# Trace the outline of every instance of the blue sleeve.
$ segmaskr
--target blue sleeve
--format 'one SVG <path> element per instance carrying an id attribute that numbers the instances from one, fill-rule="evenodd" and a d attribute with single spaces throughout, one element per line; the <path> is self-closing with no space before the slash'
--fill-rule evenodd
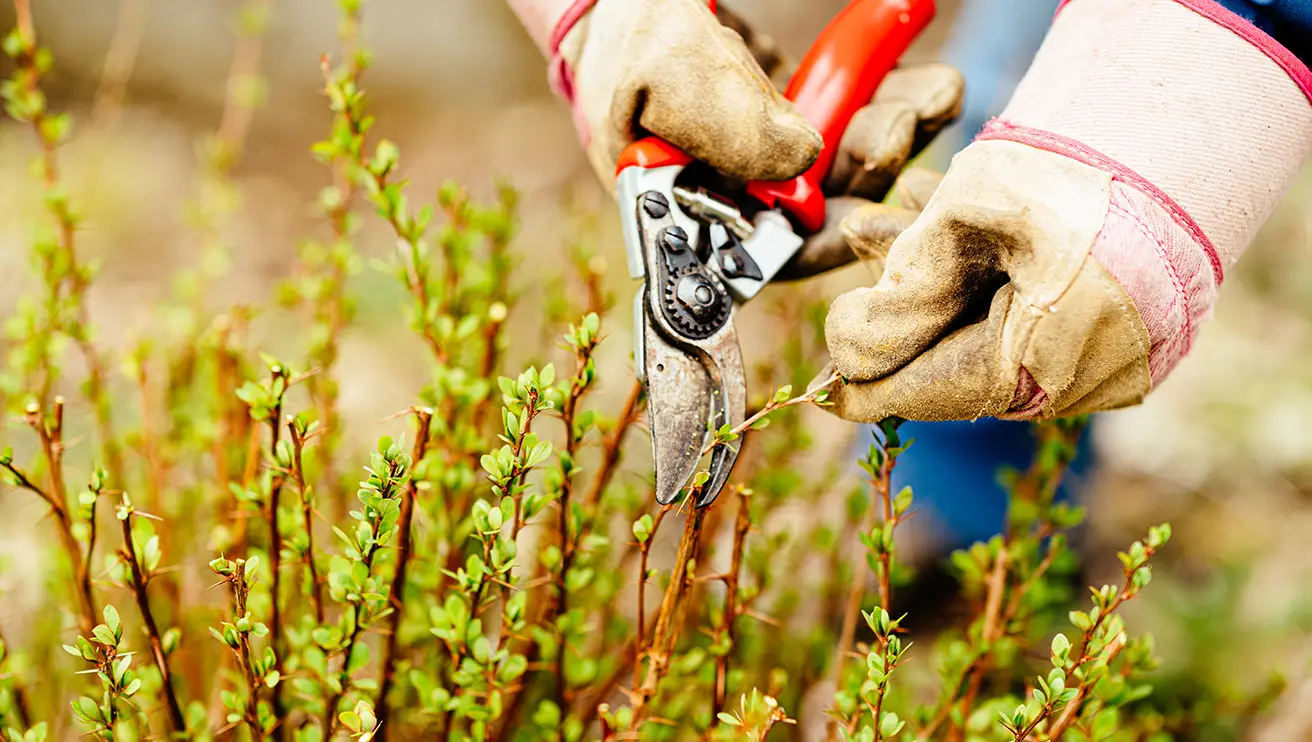
<path id="1" fill-rule="evenodd" d="M 1217 0 L 1221 5 L 1249 21 L 1279 42 L 1305 63 L 1312 66 L 1312 0 Z"/>

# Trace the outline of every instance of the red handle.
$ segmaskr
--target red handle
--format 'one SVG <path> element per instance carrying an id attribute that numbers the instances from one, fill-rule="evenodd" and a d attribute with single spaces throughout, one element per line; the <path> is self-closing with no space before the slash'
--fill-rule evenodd
<path id="1" fill-rule="evenodd" d="M 747 192 L 769 207 L 783 209 L 806 231 L 816 232 L 824 225 L 825 204 L 821 186 L 832 165 L 839 143 L 853 115 L 872 99 L 879 84 L 935 14 L 934 0 L 852 0 L 824 29 L 799 66 L 784 94 L 822 135 L 824 146 L 817 160 L 807 172 L 790 181 L 758 181 L 747 184 Z M 620 157 L 616 173 L 634 164 L 646 168 L 688 164 L 692 159 L 672 144 L 653 136 L 632 144 Z"/>
<path id="2" fill-rule="evenodd" d="M 803 229 L 813 232 L 822 228 L 825 217 L 825 204 L 821 186 L 831 167 L 844 132 L 856 112 L 870 102 L 883 79 L 895 66 L 900 57 L 935 15 L 935 0 L 853 0 L 826 27 L 806 55 L 785 91 L 785 96 L 794 102 L 802 114 L 822 135 L 824 146 L 817 160 L 808 171 L 792 180 L 783 182 L 757 181 L 748 184 L 747 191 L 767 206 L 780 208 L 794 218 Z"/>

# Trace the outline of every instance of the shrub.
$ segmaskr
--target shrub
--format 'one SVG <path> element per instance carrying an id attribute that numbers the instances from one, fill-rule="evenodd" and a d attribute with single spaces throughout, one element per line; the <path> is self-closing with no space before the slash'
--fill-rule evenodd
<path id="1" fill-rule="evenodd" d="M 51 110 L 40 86 L 52 63 L 19 0 L 19 25 L 3 42 L 16 70 L 3 89 L 7 113 L 30 128 L 40 146 L 34 169 L 46 212 L 30 246 L 36 281 L 9 323 L 3 394 L 26 429 L 0 457 L 10 497 L 38 497 L 51 516 L 29 525 L 58 567 L 39 609 L 51 617 L 12 645 L 0 640 L 0 728 L 11 742 L 88 736 L 97 739 L 585 739 L 782 738 L 804 725 L 838 739 L 1142 739 L 1171 732 L 1142 676 L 1153 667 L 1151 639 L 1130 634 L 1119 610 L 1150 582 L 1150 560 L 1171 534 L 1161 525 L 1121 554 L 1122 582 L 1092 590 L 1091 605 L 1072 611 L 1074 559 L 1066 537 L 1083 512 L 1052 497 L 1085 424 L 1080 419 L 1041 425 L 1033 466 L 1008 476 L 1011 506 L 1006 533 L 952 556 L 968 618 L 960 627 L 912 636 L 918 616 L 898 615 L 896 591 L 914 577 L 896 553 L 898 525 L 916 511 L 911 490 L 891 491 L 890 475 L 905 448 L 896 419 L 882 423 L 862 462 L 864 481 L 854 484 L 846 461 L 819 456 L 807 405 L 824 403 L 818 395 L 793 396 L 821 350 L 822 307 L 795 289 L 766 300 L 787 332 L 756 377 L 757 413 L 742 429 L 718 433 L 715 445 L 747 445 L 732 484 L 711 509 L 654 505 L 649 467 L 639 454 L 634 477 L 619 476 L 625 457 L 641 449 L 642 394 L 622 368 L 599 373 L 597 349 L 610 332 L 610 298 L 582 248 L 544 307 L 521 305 L 512 273 L 516 197 L 508 187 L 486 204 L 451 184 L 421 206 L 400 175 L 398 147 L 374 138 L 361 79 L 370 59 L 357 43 L 361 0 L 342 0 L 344 54 L 322 62 L 332 129 L 313 149 L 330 183 L 317 197 L 330 239 L 305 242 L 277 305 L 303 318 L 304 342 L 257 354 L 245 336 L 251 309 L 213 307 L 202 289 L 225 259 L 217 228 L 233 207 L 229 174 L 241 156 L 243 131 L 225 128 L 203 149 L 205 178 L 195 221 L 206 250 L 198 273 L 182 276 L 172 307 L 175 330 L 113 356 L 98 340 L 86 297 L 96 270 L 76 249 L 80 222 L 58 166 L 71 118 Z M 373 451 L 351 450 L 343 433 L 338 396 L 339 337 L 353 319 L 352 279 L 365 264 L 355 245 L 365 219 L 382 219 L 398 247 L 391 260 L 374 265 L 395 277 L 409 329 L 430 358 L 430 380 Z M 556 350 L 536 351 L 544 363 L 501 377 L 514 312 L 572 318 Z M 256 77 L 228 105 L 246 112 L 258 104 Z M 140 395 L 135 401 L 110 392 L 121 370 Z M 603 405 L 593 393 L 606 377 L 610 389 L 632 388 Z M 260 4 L 245 14 L 248 38 L 258 38 Z M 839 495 L 835 517 L 798 516 L 797 505 L 819 514 Z M 65 459 L 82 438 L 93 465 Z M 187 589 L 204 575 L 213 589 Z M 80 378 L 74 399 L 59 394 Z"/>

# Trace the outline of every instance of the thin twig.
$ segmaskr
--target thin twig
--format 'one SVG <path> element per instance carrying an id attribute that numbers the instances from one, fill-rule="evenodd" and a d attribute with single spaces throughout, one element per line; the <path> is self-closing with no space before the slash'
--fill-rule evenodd
<path id="1" fill-rule="evenodd" d="M 104 130 L 113 125 L 121 114 L 127 86 L 137 59 L 150 0 L 121 0 L 114 33 L 103 64 L 99 83 L 91 110 L 89 129 Z"/>
<path id="2" fill-rule="evenodd" d="M 630 731 L 636 731 L 644 722 L 649 711 L 649 703 L 669 668 L 670 655 L 682 629 L 688 604 L 687 595 L 694 581 L 687 569 L 697 556 L 706 508 L 694 508 L 686 515 L 684 528 L 671 573 L 670 580 L 657 615 L 651 640 L 645 652 L 648 662 L 648 669 L 641 686 L 635 689 Z M 694 488 L 688 494 L 689 501 L 694 501 L 699 492 Z"/>
<path id="3" fill-rule="evenodd" d="M 646 631 L 645 589 L 648 579 L 648 562 L 650 547 L 664 518 L 674 507 L 673 503 L 662 506 L 654 518 L 650 534 L 647 539 L 638 544 L 640 554 L 637 587 L 637 625 L 634 646 L 633 669 L 634 675 L 633 684 L 636 689 L 640 682 L 641 658 L 645 650 L 644 642 Z"/>
<path id="4" fill-rule="evenodd" d="M 740 424 L 729 431 L 730 440 L 739 438 L 759 422 L 770 414 L 778 410 L 798 405 L 819 403 L 822 398 L 828 394 L 829 387 L 843 379 L 836 371 L 831 377 L 808 393 L 781 401 L 771 397 L 767 404 Z M 718 445 L 727 445 L 717 437 L 707 443 L 699 455 L 705 456 L 711 453 Z"/>
<path id="5" fill-rule="evenodd" d="M 412 556 L 412 545 L 413 515 L 418 495 L 418 480 L 412 471 L 402 503 L 398 526 L 399 536 L 397 563 L 389 591 L 388 602 L 392 611 L 388 618 L 388 624 L 379 690 L 375 707 L 376 716 L 384 739 L 389 735 L 389 712 L 388 695 L 394 683 L 395 666 L 399 644 L 400 625 L 405 609 L 404 598 L 407 576 L 407 568 Z M 426 409 L 415 409 L 414 413 L 418 424 L 412 455 L 412 466 L 418 467 L 426 454 L 433 411 Z"/>
<path id="6" fill-rule="evenodd" d="M 147 590 L 148 575 L 144 573 L 138 557 L 133 539 L 131 520 L 134 514 L 128 505 L 128 509 L 120 519 L 123 541 L 120 559 L 128 565 L 131 576 L 131 588 L 148 635 L 152 657 L 160 675 L 172 731 L 176 734 L 186 733 L 186 725 L 181 706 L 176 695 L 162 637 L 150 606 Z"/>
<path id="7" fill-rule="evenodd" d="M 298 490 L 302 516 L 302 526 L 306 533 L 307 540 L 304 558 L 308 571 L 308 591 L 315 620 L 317 625 L 322 625 L 325 620 L 323 593 L 323 586 L 318 574 L 318 570 L 315 558 L 315 546 L 312 499 L 310 486 L 305 479 L 303 464 L 303 450 L 308 438 L 313 436 L 303 436 L 297 426 L 295 419 L 287 419 L 287 427 L 292 443 L 292 464 L 291 473 Z"/>
<path id="8" fill-rule="evenodd" d="M 35 493 L 46 501 L 55 517 L 61 542 L 73 568 L 75 583 L 82 611 L 80 622 L 84 634 L 89 634 L 98 621 L 98 616 L 87 557 L 72 530 L 72 521 L 62 468 L 63 442 L 63 421 L 64 399 L 56 396 L 49 422 L 44 418 L 41 407 L 34 403 L 27 408 L 24 418 L 28 425 L 37 433 L 50 478 L 50 488 L 46 490 L 36 486 L 9 462 L 4 462 L 3 467 L 13 475 L 17 485 Z"/>
<path id="9" fill-rule="evenodd" d="M 30 726 L 33 718 L 26 687 L 16 673 L 10 676 L 10 689 L 14 709 L 17 713 L 18 728 L 22 729 Z M 1 630 L 0 632 L 0 646 L 8 646 Z"/>
<path id="10" fill-rule="evenodd" d="M 750 497 L 740 485 L 736 490 L 738 501 L 738 509 L 734 524 L 731 563 L 729 571 L 721 577 L 725 587 L 725 601 L 723 613 L 723 624 L 719 630 L 731 647 L 735 638 L 734 626 L 741 609 L 738 600 L 739 585 L 746 537 L 751 529 Z M 711 713 L 716 714 L 723 710 L 727 694 L 727 678 L 729 670 L 730 652 L 717 655 L 716 681 Z"/>
<path id="11" fill-rule="evenodd" d="M 268 522 L 270 539 L 269 548 L 270 567 L 272 575 L 270 637 L 275 656 L 274 670 L 282 672 L 286 649 L 286 638 L 283 631 L 281 607 L 282 563 L 282 534 L 280 524 L 280 514 L 281 494 L 286 478 L 285 472 L 276 466 L 282 423 L 283 395 L 281 392 L 266 422 L 270 433 L 270 457 L 275 466 L 270 476 L 270 484 L 265 516 Z M 272 705 L 277 724 L 274 728 L 274 737 L 279 740 L 283 739 L 285 727 L 282 723 L 286 715 L 282 694 L 283 683 L 277 683 L 272 688 Z M 275 366 L 271 369 L 273 377 L 270 388 L 278 386 L 281 380 L 285 393 L 286 384 L 290 384 L 287 370 L 281 366 Z"/>

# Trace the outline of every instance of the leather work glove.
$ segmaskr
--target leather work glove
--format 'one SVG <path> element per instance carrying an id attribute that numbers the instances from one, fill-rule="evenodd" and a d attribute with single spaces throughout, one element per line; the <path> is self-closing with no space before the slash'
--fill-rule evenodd
<path id="1" fill-rule="evenodd" d="M 881 275 L 876 285 L 844 294 L 833 303 L 825 328 L 834 368 L 846 379 L 832 388 L 833 412 L 852 420 L 875 421 L 891 416 L 922 420 L 1053 417 L 1134 405 L 1164 378 L 1186 353 L 1214 303 L 1223 276 L 1258 230 L 1312 151 L 1312 72 L 1276 42 L 1218 5 L 1190 0 L 1071 0 L 1063 6 L 1036 60 L 1007 107 L 955 160 L 930 198 L 923 197 L 933 180 L 908 172 L 904 208 L 870 204 L 847 216 L 843 229 Z"/>
<path id="2" fill-rule="evenodd" d="M 613 186 L 617 156 L 633 141 L 650 133 L 661 137 L 723 173 L 738 180 L 789 179 L 806 170 L 819 153 L 821 138 L 780 94 L 762 65 L 777 79 L 785 79 L 792 66 L 775 44 L 719 4 L 719 19 L 709 11 L 705 0 L 508 0 L 525 25 L 552 60 L 552 80 L 558 92 L 573 104 L 576 125 L 597 175 L 608 189 Z M 907 161 L 959 113 L 963 86 L 959 72 L 944 65 L 921 65 L 896 70 L 887 77 L 872 104 L 857 114 L 847 131 L 824 191 L 839 198 L 830 200 L 828 226 L 812 238 L 779 278 L 802 278 L 855 260 L 838 227 L 843 217 L 869 200 L 880 200 Z"/>

